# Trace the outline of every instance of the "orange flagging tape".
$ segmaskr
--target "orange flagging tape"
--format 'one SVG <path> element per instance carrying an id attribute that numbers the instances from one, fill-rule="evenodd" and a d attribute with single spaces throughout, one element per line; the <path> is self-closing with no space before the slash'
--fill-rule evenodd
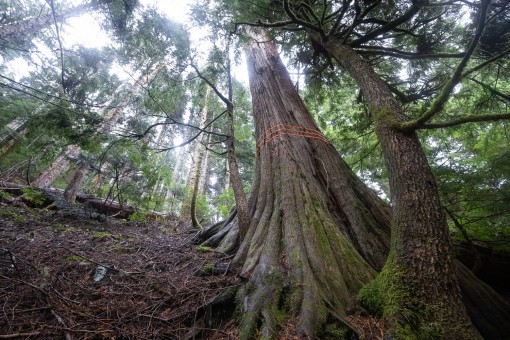
<path id="1" fill-rule="evenodd" d="M 259 153 L 261 148 L 266 145 L 271 141 L 276 138 L 284 135 L 287 136 L 291 136 L 308 138 L 321 140 L 326 143 L 329 143 L 325 136 L 319 131 L 315 129 L 306 128 L 301 126 L 284 124 L 278 124 L 267 129 L 262 135 L 257 142 L 256 146 L 256 150 L 257 154 Z"/>

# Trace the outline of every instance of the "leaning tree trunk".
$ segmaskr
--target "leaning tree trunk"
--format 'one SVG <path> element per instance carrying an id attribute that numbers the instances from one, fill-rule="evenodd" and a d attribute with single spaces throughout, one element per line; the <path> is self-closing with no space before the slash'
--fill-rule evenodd
<path id="1" fill-rule="evenodd" d="M 19 117 L 10 122 L 5 128 L 0 128 L 0 133 L 3 133 L 0 137 L 0 159 L 9 153 L 14 147 L 16 143 L 20 136 L 26 135 L 28 131 L 26 128 L 26 124 L 28 119 L 24 117 Z"/>
<path id="2" fill-rule="evenodd" d="M 76 198 L 78 191 L 81 187 L 86 175 L 88 171 L 89 165 L 85 163 L 81 163 L 77 167 L 72 174 L 69 182 L 64 192 L 64 196 L 65 200 L 72 203 L 76 203 Z"/>
<path id="3" fill-rule="evenodd" d="M 435 180 L 420 142 L 415 132 L 407 132 L 397 128 L 398 124 L 407 120 L 402 109 L 384 82 L 367 63 L 351 48 L 341 44 L 333 38 L 323 44 L 326 49 L 346 70 L 358 83 L 363 93 L 374 121 L 388 171 L 393 211 L 391 251 L 384 268 L 375 281 L 365 288 L 360 295 L 367 304 L 385 314 L 392 322 L 395 327 L 394 331 L 405 336 L 432 337 L 436 336 L 460 339 L 473 339 L 480 336 L 469 318 L 462 300 L 457 275 L 457 269 L 445 214 L 441 204 Z"/>
<path id="4" fill-rule="evenodd" d="M 54 17 L 52 13 L 37 16 L 6 24 L 0 27 L 0 40 L 18 39 L 26 36 L 50 25 L 54 23 Z M 96 7 L 93 2 L 76 6 L 68 9 L 56 14 L 56 19 L 60 21 L 74 16 L 78 16 L 95 8 Z"/>
<path id="5" fill-rule="evenodd" d="M 234 222 L 224 226 L 211 238 L 219 239 L 221 249 L 230 248 L 234 244 L 238 249 L 233 261 L 240 269 L 240 275 L 248 280 L 238 292 L 239 309 L 242 313 L 241 338 L 277 336 L 279 330 L 311 338 L 318 336 L 326 324 L 342 324 L 360 288 L 372 280 L 383 264 L 388 250 L 390 214 L 385 203 L 357 178 L 335 149 L 322 134 L 292 84 L 288 74 L 278 55 L 275 46 L 264 31 L 249 29 L 254 41 L 247 50 L 248 63 L 256 134 L 258 140 L 255 179 L 249 203 L 251 221 L 246 236 L 236 245 L 238 228 Z M 201 236 L 210 236 L 207 231 Z"/>
<path id="6" fill-rule="evenodd" d="M 39 175 L 37 179 L 33 181 L 32 185 L 39 188 L 43 188 L 51 186 L 58 176 L 69 168 L 70 162 L 68 158 L 74 158 L 78 156 L 81 151 L 80 147 L 75 145 L 69 145 L 66 150 L 62 152 L 44 172 Z"/>

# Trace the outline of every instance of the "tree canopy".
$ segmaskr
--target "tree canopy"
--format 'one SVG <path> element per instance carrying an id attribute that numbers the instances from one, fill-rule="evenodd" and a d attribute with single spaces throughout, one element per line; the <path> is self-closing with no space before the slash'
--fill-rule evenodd
<path id="1" fill-rule="evenodd" d="M 510 2 L 505 0 L 399 1 L 373 0 L 268 0 L 260 1 L 210 0 L 194 3 L 184 24 L 168 18 L 160 9 L 141 1 L 96 0 L 70 4 L 63 1 L 0 1 L 0 180 L 63 189 L 67 200 L 73 202 L 79 190 L 144 209 L 179 215 L 193 221 L 193 227 L 202 228 L 193 240 L 233 256 L 232 266 L 246 282 L 237 292 L 238 304 L 244 308 L 240 337 L 296 335 L 312 337 L 345 329 L 358 332 L 348 317 L 355 309 L 387 320 L 390 334 L 400 337 L 500 337 L 507 328 L 493 326 L 488 313 L 510 310 L 510 303 L 493 290 L 455 259 L 455 247 L 466 244 L 476 257 L 470 268 L 475 275 L 480 271 L 479 245 L 504 253 L 510 252 L 510 130 Z M 68 19 L 90 14 L 110 39 L 101 47 L 85 47 L 67 35 Z M 249 84 L 244 84 L 237 68 L 248 64 Z M 195 38 L 197 28 L 201 28 L 201 41 Z M 485 300 L 477 312 L 472 305 Z"/>

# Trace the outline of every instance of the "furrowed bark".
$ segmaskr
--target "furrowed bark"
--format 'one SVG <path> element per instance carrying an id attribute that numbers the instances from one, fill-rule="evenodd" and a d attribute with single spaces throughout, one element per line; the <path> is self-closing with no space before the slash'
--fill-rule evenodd
<path id="1" fill-rule="evenodd" d="M 71 178 L 64 192 L 64 199 L 69 202 L 74 203 L 76 202 L 76 197 L 81 186 L 87 173 L 89 168 L 88 164 L 82 163 L 81 162 L 71 175 Z"/>
<path id="2" fill-rule="evenodd" d="M 237 249 L 233 262 L 248 281 L 238 293 L 238 302 L 242 311 L 241 338 L 249 338 L 257 334 L 263 337 L 276 337 L 279 331 L 292 330 L 296 336 L 313 337 L 321 336 L 328 318 L 335 321 L 337 325 L 346 325 L 345 317 L 354 304 L 356 291 L 373 279 L 383 264 L 388 251 L 390 215 L 386 205 L 356 177 L 334 148 L 320 132 L 292 84 L 272 42 L 264 31 L 252 29 L 248 32 L 254 41 L 247 50 L 256 139 L 259 140 L 254 183 L 248 206 L 251 219 L 246 235 L 238 248 L 232 247 L 239 231 L 236 219 L 218 230 L 220 249 Z"/>
<path id="3" fill-rule="evenodd" d="M 422 147 L 415 132 L 406 132 L 399 129 L 399 125 L 407 119 L 404 112 L 384 82 L 364 60 L 351 48 L 341 44 L 334 38 L 324 42 L 324 47 L 357 82 L 363 92 L 375 123 L 378 136 L 388 170 L 393 211 L 391 252 L 382 272 L 375 281 L 363 291 L 365 301 L 379 307 L 385 315 L 392 320 L 396 332 L 404 335 L 408 333 L 418 336 L 446 336 L 462 339 L 472 339 L 481 337 L 468 316 L 462 300 L 457 276 L 452 244 L 445 215 L 439 197 L 435 180 Z"/>

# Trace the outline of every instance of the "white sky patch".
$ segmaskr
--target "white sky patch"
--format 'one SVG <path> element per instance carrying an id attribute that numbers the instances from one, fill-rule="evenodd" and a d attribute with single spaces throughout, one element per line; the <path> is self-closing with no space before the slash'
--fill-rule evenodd
<path id="1" fill-rule="evenodd" d="M 178 137 L 173 138 L 173 145 L 176 146 L 181 144 L 185 141 L 184 140 L 182 136 L 178 136 Z"/>
<path id="2" fill-rule="evenodd" d="M 100 23 L 97 18 L 96 19 L 92 13 L 87 13 L 80 16 L 67 19 L 66 24 L 63 29 L 64 38 L 68 43 L 81 45 L 87 48 L 101 48 L 107 46 L 111 41 L 107 33 L 100 27 Z"/>
<path id="3" fill-rule="evenodd" d="M 11 71 L 11 75 L 12 77 L 15 81 L 19 81 L 24 77 L 25 77 L 29 76 L 30 72 L 30 71 L 34 70 L 33 66 L 29 65 L 29 63 L 23 58 L 19 57 L 12 60 L 7 63 L 6 62 L 7 69 Z"/>
<path id="4" fill-rule="evenodd" d="M 132 79 L 132 75 L 128 72 L 124 66 L 122 66 L 116 62 L 112 62 L 109 72 L 111 75 L 115 75 L 122 81 L 127 81 L 131 79 Z"/>
<path id="5" fill-rule="evenodd" d="M 153 5 L 167 15 L 171 19 L 185 24 L 188 15 L 190 11 L 190 5 L 196 1 L 186 0 L 146 0 L 141 2 L 146 5 Z"/>
<path id="6" fill-rule="evenodd" d="M 234 64 L 232 67 L 232 71 L 233 77 L 246 87 L 249 87 L 249 78 L 247 66 L 246 56 L 243 54 L 238 64 Z"/>

